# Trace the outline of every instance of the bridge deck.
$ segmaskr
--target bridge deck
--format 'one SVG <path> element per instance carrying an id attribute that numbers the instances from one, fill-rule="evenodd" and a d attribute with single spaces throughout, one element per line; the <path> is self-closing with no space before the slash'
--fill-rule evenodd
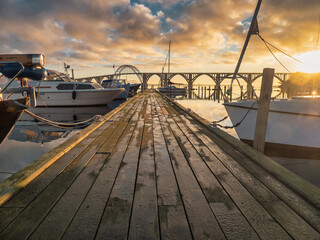
<path id="1" fill-rule="evenodd" d="M 320 208 L 296 192 L 220 137 L 215 134 L 177 105 L 158 94 L 153 92 L 148 92 L 137 96 L 129 102 L 118 112 L 52 164 L 0 207 L 0 239 L 164 239 L 320 239 Z M 54 151 L 47 156 L 54 156 Z"/>

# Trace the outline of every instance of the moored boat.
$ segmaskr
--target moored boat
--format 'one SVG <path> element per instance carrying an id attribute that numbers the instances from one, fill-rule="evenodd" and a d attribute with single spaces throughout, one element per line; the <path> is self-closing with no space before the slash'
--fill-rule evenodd
<path id="1" fill-rule="evenodd" d="M 183 97 L 186 96 L 187 92 L 187 89 L 185 88 L 179 88 L 175 86 L 171 86 L 173 85 L 166 87 L 162 87 L 158 88 L 158 91 L 163 94 L 171 98 L 174 98 L 179 96 Z"/>
<path id="2" fill-rule="evenodd" d="M 26 108 L 20 107 L 23 105 L 27 105 L 29 100 L 28 98 L 20 98 L 22 99 L 8 100 L 4 100 L 0 101 L 0 114 L 1 118 L 0 125 L 0 144 L 3 142 L 10 133 L 22 114 L 25 109 Z"/>
<path id="3" fill-rule="evenodd" d="M 123 100 L 133 96 L 136 95 L 137 91 L 141 85 L 141 83 L 129 83 L 125 81 L 127 80 L 121 79 L 109 79 L 107 80 L 103 80 L 101 84 L 103 88 L 124 88 L 124 90 L 120 95 L 119 94 L 115 100 Z"/>
<path id="4" fill-rule="evenodd" d="M 108 88 L 104 89 L 102 86 L 97 83 L 75 82 L 69 81 L 62 76 L 60 76 L 59 79 L 40 81 L 42 82 L 35 81 L 31 81 L 27 84 L 35 88 L 37 93 L 37 106 L 42 107 L 64 107 L 87 106 L 91 106 L 106 105 L 116 98 L 120 94 L 125 90 L 122 88 Z"/>
<path id="5" fill-rule="evenodd" d="M 295 97 L 291 99 L 274 100 L 270 102 L 270 106 L 268 122 L 265 143 L 265 154 L 272 156 L 278 156 L 300 158 L 320 158 L 320 97 L 311 97 Z M 242 141 L 252 145 L 253 141 L 257 115 L 258 103 L 253 100 L 243 100 L 243 101 L 224 103 L 224 105 L 231 120 L 234 126 L 244 118 L 240 125 L 235 128 L 237 135 Z"/>

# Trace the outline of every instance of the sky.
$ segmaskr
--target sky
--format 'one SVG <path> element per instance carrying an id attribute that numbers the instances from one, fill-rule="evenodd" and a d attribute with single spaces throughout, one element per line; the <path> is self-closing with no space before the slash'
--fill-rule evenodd
<path id="1" fill-rule="evenodd" d="M 171 41 L 171 72 L 233 72 L 240 54 L 257 0 L 96 0 L 0 0 L 0 53 L 43 53 L 46 57 L 47 67 L 62 70 L 63 62 L 69 64 L 75 71 L 76 77 L 80 77 L 113 73 L 115 69 L 121 65 L 134 65 L 142 72 L 161 72 L 168 52 L 168 42 Z M 299 63 L 273 49 L 274 54 L 291 72 L 302 71 L 314 72 L 320 70 L 319 34 L 320 10 L 320 0 L 263 0 L 258 17 L 260 33 L 264 39 L 303 62 Z M 256 34 L 251 39 L 239 72 L 262 72 L 263 67 L 273 67 L 278 72 L 287 72 L 274 58 Z"/>

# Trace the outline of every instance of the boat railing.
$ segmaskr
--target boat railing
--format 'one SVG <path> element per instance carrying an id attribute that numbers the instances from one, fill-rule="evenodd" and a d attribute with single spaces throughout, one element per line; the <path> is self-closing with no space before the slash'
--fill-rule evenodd
<path id="1" fill-rule="evenodd" d="M 12 94 L 17 94 L 21 93 L 23 97 L 29 97 L 30 99 L 30 107 L 35 108 L 36 106 L 36 98 L 35 89 L 32 87 L 22 87 L 20 88 L 16 88 L 4 89 L 6 90 L 2 92 L 5 94 L 9 94 L 9 96 L 7 98 Z M 26 105 L 25 108 L 28 108 Z M 18 104 L 19 106 L 22 104 Z"/>

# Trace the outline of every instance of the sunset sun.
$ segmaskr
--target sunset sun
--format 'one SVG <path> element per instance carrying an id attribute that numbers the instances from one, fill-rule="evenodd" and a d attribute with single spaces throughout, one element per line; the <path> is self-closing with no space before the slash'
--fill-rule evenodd
<path id="1" fill-rule="evenodd" d="M 302 53 L 298 55 L 297 56 L 298 59 L 304 63 L 300 64 L 299 63 L 298 71 L 308 73 L 315 73 L 320 72 L 320 50 L 315 50 L 317 51 L 313 51 Z"/>

